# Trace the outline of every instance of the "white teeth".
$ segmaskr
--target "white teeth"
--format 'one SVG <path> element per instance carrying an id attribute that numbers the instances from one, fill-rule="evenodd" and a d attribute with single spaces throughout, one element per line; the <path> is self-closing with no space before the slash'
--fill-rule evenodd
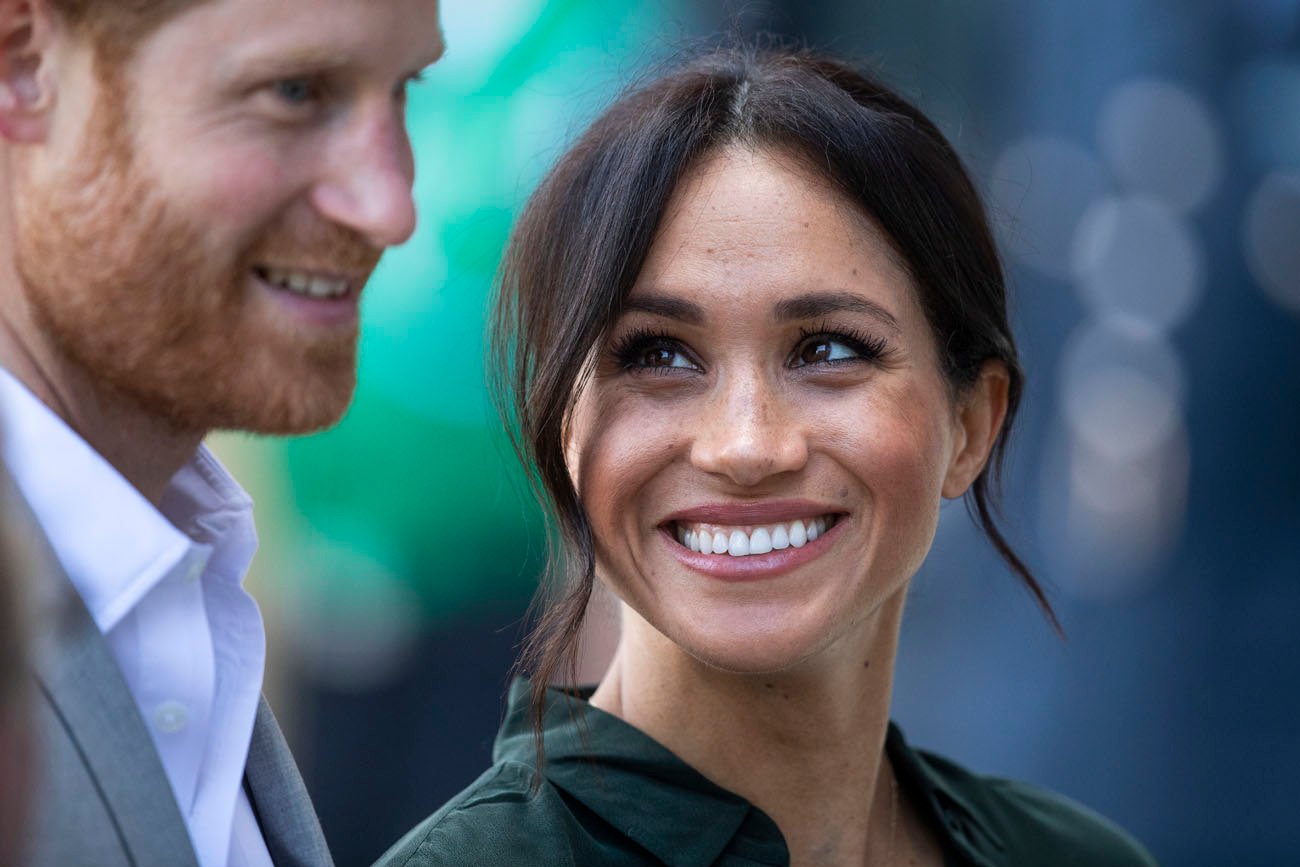
<path id="1" fill-rule="evenodd" d="M 319 298 L 330 297 L 339 293 L 339 282 L 327 280 L 320 278 L 315 278 L 310 281 L 308 290 L 311 295 Z"/>
<path id="2" fill-rule="evenodd" d="M 346 295 L 349 287 L 348 281 L 343 279 L 332 279 L 284 269 L 266 269 L 262 272 L 267 281 L 280 288 L 302 295 L 315 298 L 334 298 Z"/>
<path id="3" fill-rule="evenodd" d="M 677 524 L 674 529 L 676 540 L 690 550 L 706 554 L 725 554 L 736 557 L 766 554 L 791 547 L 800 548 L 824 535 L 836 522 L 836 516 L 820 516 L 775 524 L 755 527 L 750 531 L 745 528 L 710 525 L 695 525 Z"/>

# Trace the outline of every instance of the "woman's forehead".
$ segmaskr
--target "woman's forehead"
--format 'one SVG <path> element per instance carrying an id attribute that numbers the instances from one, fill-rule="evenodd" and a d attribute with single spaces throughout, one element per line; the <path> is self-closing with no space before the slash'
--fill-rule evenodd
<path id="1" fill-rule="evenodd" d="M 910 291 L 910 280 L 887 239 L 877 225 L 833 183 L 809 170 L 803 160 L 779 151 L 735 147 L 720 151 L 694 165 L 676 189 L 639 275 L 621 307 L 625 309 L 670 304 L 704 306 L 712 303 L 780 305 L 782 295 L 818 293 L 857 293 L 873 297 L 882 306 L 901 303 L 901 295 Z"/>

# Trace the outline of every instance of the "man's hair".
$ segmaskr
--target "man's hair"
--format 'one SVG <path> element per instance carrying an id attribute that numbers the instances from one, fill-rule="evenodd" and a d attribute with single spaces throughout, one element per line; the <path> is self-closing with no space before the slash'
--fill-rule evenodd
<path id="1" fill-rule="evenodd" d="M 90 38 L 108 58 L 118 60 L 128 58 L 136 46 L 162 24 L 177 14 L 208 0 L 50 0 L 51 6 L 73 29 Z"/>

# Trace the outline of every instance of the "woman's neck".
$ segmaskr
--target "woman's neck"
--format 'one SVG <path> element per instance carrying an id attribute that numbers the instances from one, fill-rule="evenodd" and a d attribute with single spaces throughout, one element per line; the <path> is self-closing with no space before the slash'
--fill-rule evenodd
<path id="1" fill-rule="evenodd" d="M 896 784 L 884 756 L 894 661 L 905 590 L 898 591 L 852 636 L 788 671 L 765 675 L 739 675 L 714 669 L 689 656 L 632 611 L 624 609 L 622 638 L 610 669 L 591 702 L 646 732 L 717 784 L 746 798 L 773 818 L 785 837 L 794 865 L 854 865 L 889 862 L 895 838 L 900 838 Z"/>

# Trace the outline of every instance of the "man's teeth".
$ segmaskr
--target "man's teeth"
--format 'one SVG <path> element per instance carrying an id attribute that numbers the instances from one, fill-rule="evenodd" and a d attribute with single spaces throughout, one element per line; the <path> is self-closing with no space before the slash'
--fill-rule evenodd
<path id="1" fill-rule="evenodd" d="M 709 554 L 727 554 L 734 557 L 764 554 L 790 547 L 800 548 L 817 538 L 835 524 L 838 515 L 828 515 L 818 517 L 755 527 L 748 531 L 742 528 L 712 525 L 677 523 L 675 529 L 678 542 L 693 551 Z"/>
<path id="2" fill-rule="evenodd" d="M 345 279 L 334 279 L 283 269 L 267 268 L 263 272 L 265 280 L 280 288 L 302 295 L 315 298 L 337 298 L 348 294 L 349 282 Z"/>

